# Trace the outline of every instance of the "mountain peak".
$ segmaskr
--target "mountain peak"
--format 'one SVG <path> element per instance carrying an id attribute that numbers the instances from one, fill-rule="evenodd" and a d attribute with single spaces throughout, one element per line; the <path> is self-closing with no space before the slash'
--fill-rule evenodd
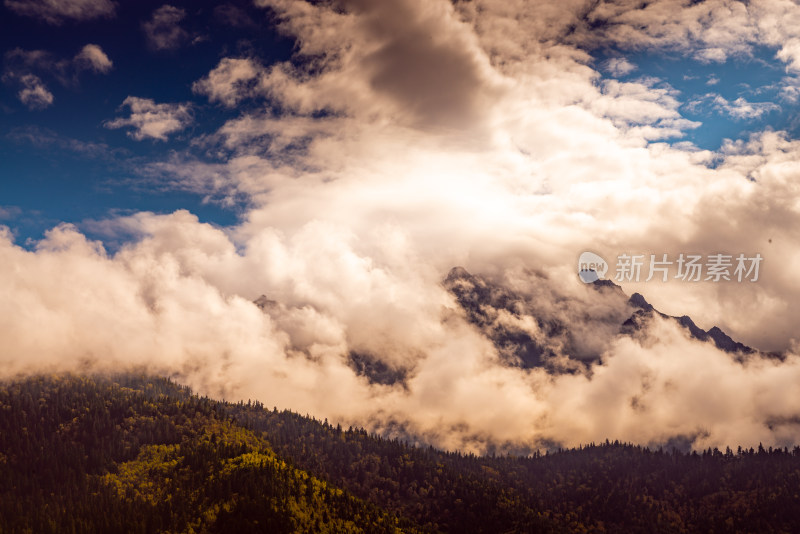
<path id="1" fill-rule="evenodd" d="M 632 306 L 646 311 L 650 311 L 654 310 L 654 307 L 646 301 L 646 299 L 638 292 L 631 295 L 628 301 Z"/>
<path id="2" fill-rule="evenodd" d="M 449 272 L 445 279 L 445 282 L 453 282 L 457 280 L 468 279 L 472 278 L 472 276 L 464 267 L 458 266 L 454 266 Z"/>
<path id="3" fill-rule="evenodd" d="M 565 318 L 566 309 L 561 303 L 569 300 L 552 293 L 553 303 L 547 304 L 547 291 L 532 297 L 499 282 L 469 272 L 463 267 L 458 266 L 451 269 L 444 280 L 444 287 L 455 296 L 458 303 L 465 312 L 467 320 L 483 331 L 496 347 L 505 363 L 525 368 L 544 367 L 551 373 L 572 372 L 589 362 L 599 360 L 601 351 L 580 352 L 583 341 L 576 337 L 577 332 L 585 330 L 586 324 L 574 330 Z M 707 332 L 695 324 L 689 316 L 674 317 L 660 312 L 639 293 L 633 293 L 629 298 L 622 288 L 611 280 L 597 280 L 588 285 L 606 297 L 609 309 L 620 309 L 620 317 L 572 318 L 576 320 L 592 320 L 594 328 L 614 330 L 623 335 L 633 335 L 644 328 L 650 319 L 657 314 L 663 319 L 675 321 L 694 339 L 703 342 L 713 342 L 718 349 L 733 354 L 753 354 L 755 350 L 732 339 L 716 326 Z M 523 326 L 526 321 L 534 325 L 538 334 Z M 564 362 L 571 365 L 564 368 Z M 565 359 L 558 354 L 566 354 Z"/>

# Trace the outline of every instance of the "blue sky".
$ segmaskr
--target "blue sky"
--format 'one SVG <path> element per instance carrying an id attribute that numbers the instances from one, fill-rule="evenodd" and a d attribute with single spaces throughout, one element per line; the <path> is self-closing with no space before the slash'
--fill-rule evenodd
<path id="1" fill-rule="evenodd" d="M 644 78 L 656 78 L 656 86 L 669 87 L 677 91 L 676 98 L 683 103 L 679 110 L 683 117 L 701 123 L 699 127 L 687 130 L 684 137 L 671 139 L 672 142 L 690 141 L 700 148 L 708 150 L 718 150 L 725 139 L 746 139 L 752 134 L 768 128 L 787 131 L 795 138 L 800 130 L 800 121 L 797 117 L 798 102 L 787 98 L 780 92 L 787 84 L 792 85 L 784 64 L 775 58 L 776 49 L 761 46 L 754 48 L 751 55 L 732 56 L 723 62 L 700 61 L 681 52 L 651 50 L 626 53 L 622 50 L 602 50 L 595 52 L 597 66 L 605 76 L 615 77 L 608 67 L 607 61 L 612 58 L 625 58 L 635 69 L 616 77 L 625 81 L 635 81 Z M 757 116 L 736 116 L 715 103 L 709 94 L 718 95 L 731 103 L 741 98 L 749 103 L 766 104 L 764 111 Z"/>
<path id="2" fill-rule="evenodd" d="M 452 0 L 241 0 L 226 4 L 105 0 L 1 0 L 0 16 L 0 222 L 15 233 L 0 232 L 0 374 L 140 365 L 178 376 L 202 393 L 248 398 L 349 424 L 397 424 L 441 447 L 480 452 L 486 442 L 582 444 L 607 438 L 652 444 L 676 435 L 699 437 L 695 447 L 800 443 L 800 426 L 767 423 L 797 420 L 798 341 L 800 245 L 800 146 L 796 99 L 800 91 L 800 5 L 779 0 L 648 1 Z M 584 250 L 610 260 L 622 253 L 649 255 L 762 255 L 758 281 L 622 281 L 624 293 L 638 292 L 665 315 L 688 316 L 705 331 L 717 325 L 738 342 L 787 356 L 746 367 L 712 345 L 687 338 L 675 323 L 656 320 L 634 338 L 620 333 L 619 324 L 632 313 L 624 300 L 595 291 L 576 277 L 576 262 Z M 551 316 L 569 343 L 553 338 L 553 358 L 561 365 L 584 353 L 604 355 L 586 374 L 548 375 L 544 369 L 510 368 L 441 283 L 456 265 L 510 289 L 545 315 L 496 314 L 491 327 L 521 329 L 538 340 Z M 370 384 L 348 364 L 353 351 L 409 373 L 403 388 Z M 275 303 L 261 310 L 253 302 L 262 294 Z M 573 341 L 586 345 L 577 354 L 567 353 Z"/>
<path id="3" fill-rule="evenodd" d="M 214 161 L 191 143 L 194 138 L 216 131 L 225 121 L 240 114 L 243 108 L 227 109 L 192 91 L 192 86 L 226 56 L 256 58 L 265 65 L 291 58 L 294 41 L 277 33 L 270 12 L 241 1 L 220 6 L 209 3 L 172 2 L 173 7 L 184 10 L 184 15 L 174 25 L 181 33 L 176 41 L 158 50 L 147 39 L 145 25 L 163 5 L 159 2 L 124 2 L 116 4 L 114 17 L 102 16 L 79 21 L 66 16 L 54 21 L 15 12 L 5 6 L 0 17 L 0 48 L 4 55 L 4 82 L 0 86 L 0 206 L 4 206 L 2 222 L 12 228 L 20 244 L 26 245 L 41 237 L 43 231 L 62 221 L 77 223 L 144 210 L 166 213 L 185 207 L 204 220 L 225 226 L 238 222 L 242 206 L 223 206 L 195 193 L 157 183 L 156 178 L 143 176 L 141 170 L 149 163 L 168 159 L 174 152 Z M 674 88 L 683 117 L 703 124 L 697 128 L 685 130 L 685 136 L 666 139 L 671 143 L 689 141 L 702 149 L 717 150 L 725 138 L 742 138 L 766 128 L 785 129 L 794 135 L 800 128 L 796 117 L 797 103 L 780 97 L 781 82 L 786 78 L 785 65 L 775 59 L 775 48 L 755 47 L 751 55 L 734 56 L 723 62 L 699 62 L 682 52 L 651 50 L 630 51 L 620 47 L 591 50 L 596 68 L 606 76 L 634 82 L 648 77 L 652 86 Z M 120 106 L 129 95 L 162 103 L 191 103 L 191 124 L 164 139 L 131 139 L 129 128 L 109 129 L 103 125 L 126 113 Z M 19 100 L 20 82 L 7 72 L 20 67 L 11 56 L 17 50 L 49 53 L 49 66 L 23 67 L 23 71 L 35 74 L 55 98 L 45 109 L 31 109 Z M 88 43 L 98 45 L 114 64 L 108 72 L 79 71 L 66 64 Z M 735 118 L 714 101 L 716 94 L 733 103 L 741 97 L 749 102 L 773 104 L 757 116 Z M 611 58 L 624 58 L 636 68 L 626 73 L 608 71 L 606 61 Z"/>
<path id="4" fill-rule="evenodd" d="M 9 55 L 16 49 L 48 52 L 51 64 L 70 60 L 88 43 L 97 44 L 114 64 L 108 73 L 76 72 L 65 66 L 66 75 L 51 66 L 30 68 L 54 96 L 53 104 L 43 109 L 30 109 L 17 98 L 21 86 L 7 77 L 0 87 L 0 206 L 4 206 L 2 223 L 14 229 L 19 245 L 42 236 L 43 231 L 63 221 L 75 223 L 143 210 L 165 213 L 184 207 L 203 219 L 221 225 L 235 224 L 241 211 L 237 206 L 223 207 L 198 195 L 148 182 L 139 172 L 146 163 L 167 158 L 171 152 L 191 150 L 190 143 L 194 137 L 216 129 L 237 110 L 226 111 L 191 91 L 192 84 L 210 71 L 224 55 L 244 55 L 260 58 L 266 63 L 289 58 L 293 41 L 281 38 L 268 22 L 268 13 L 245 2 L 223 4 L 242 20 L 226 22 L 213 12 L 215 4 L 173 3 L 176 7 L 185 6 L 186 15 L 178 24 L 187 34 L 177 45 L 158 50 L 149 45 L 142 25 L 161 4 L 157 2 L 126 2 L 117 4 L 116 17 L 85 20 L 66 19 L 54 24 L 0 7 L 0 48 L 5 57 L 5 70 L 13 65 Z M 165 140 L 149 139 L 138 141 L 127 135 L 128 129 L 107 129 L 103 123 L 125 114 L 119 107 L 129 95 L 161 102 L 192 102 L 193 123 Z"/>

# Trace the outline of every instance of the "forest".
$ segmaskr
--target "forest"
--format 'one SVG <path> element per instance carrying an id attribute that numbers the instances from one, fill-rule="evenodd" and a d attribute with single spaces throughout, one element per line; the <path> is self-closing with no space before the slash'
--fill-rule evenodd
<path id="1" fill-rule="evenodd" d="M 443 451 L 373 435 L 360 428 L 345 428 L 291 412 L 266 408 L 258 402 L 224 402 L 202 397 L 166 378 L 129 374 L 110 376 L 42 375 L 0 382 L 0 533 L 175 533 L 450 532 L 454 533 L 551 532 L 716 532 L 800 532 L 800 447 L 682 452 L 676 448 L 650 448 L 616 442 L 593 443 L 576 449 L 557 449 L 526 456 L 497 455 L 479 456 Z"/>

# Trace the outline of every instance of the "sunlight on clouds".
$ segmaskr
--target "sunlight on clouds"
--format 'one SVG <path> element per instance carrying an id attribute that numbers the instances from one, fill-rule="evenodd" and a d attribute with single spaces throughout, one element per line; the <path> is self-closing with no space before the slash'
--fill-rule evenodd
<path id="1" fill-rule="evenodd" d="M 626 59 L 624 58 L 617 57 L 607 60 L 604 66 L 610 73 L 612 76 L 619 77 L 629 74 L 637 69 L 637 67 Z"/>
<path id="2" fill-rule="evenodd" d="M 107 73 L 113 67 L 113 63 L 104 52 L 101 47 L 95 44 L 87 44 L 82 49 L 74 58 L 76 64 L 92 70 L 99 73 Z"/>
<path id="3" fill-rule="evenodd" d="M 122 107 L 127 107 L 130 111 L 130 116 L 126 118 L 119 118 L 108 121 L 103 125 L 107 128 L 114 129 L 132 127 L 134 131 L 129 131 L 128 135 L 134 139 L 140 141 L 148 138 L 165 141 L 170 134 L 180 131 L 187 127 L 193 121 L 190 104 L 170 103 L 156 104 L 153 100 L 129 96 L 122 102 Z"/>
<path id="4" fill-rule="evenodd" d="M 266 75 L 263 67 L 251 59 L 243 58 L 223 58 L 217 66 L 204 78 L 193 84 L 193 90 L 208 97 L 211 102 L 219 102 L 228 107 L 233 107 L 242 99 L 257 95 L 262 76 Z"/>
<path id="5" fill-rule="evenodd" d="M 0 314 L 0 337 L 10 340 L 0 359 L 9 373 L 39 368 L 113 367 L 125 363 L 177 374 L 204 393 L 247 398 L 381 431 L 397 421 L 412 435 L 443 447 L 482 451 L 492 442 L 534 447 L 546 443 L 573 445 L 610 438 L 657 444 L 679 435 L 695 438 L 694 447 L 787 443 L 800 439 L 797 426 L 769 427 L 766 422 L 798 413 L 797 399 L 777 399 L 769 384 L 790 384 L 800 367 L 791 350 L 800 301 L 795 272 L 800 260 L 791 231 L 800 224 L 798 143 L 775 131 L 728 143 L 717 153 L 658 142 L 698 126 L 681 115 L 681 95 L 666 83 L 651 78 L 603 80 L 583 47 L 599 43 L 684 49 L 706 62 L 749 52 L 756 42 L 779 49 L 793 27 L 766 23 L 773 17 L 794 16 L 795 8 L 768 2 L 685 4 L 660 0 L 634 11 L 629 2 L 458 2 L 410 0 L 388 3 L 345 1 L 340 6 L 289 0 L 259 0 L 276 15 L 281 31 L 297 41 L 293 59 L 268 66 L 251 56 L 223 57 L 191 90 L 225 109 L 251 101 L 216 131 L 193 139 L 193 149 L 144 166 L 141 179 L 202 194 L 208 201 L 247 206 L 240 225 L 217 229 L 184 210 L 168 215 L 140 213 L 92 223 L 106 235 L 134 236 L 114 255 L 66 224 L 51 230 L 33 253 L 14 245 L 7 230 L 0 245 L 0 286 L 14 307 Z M 765 350 L 786 350 L 785 361 L 753 358 L 742 363 L 658 316 L 635 336 L 623 336 L 601 319 L 632 313 L 626 304 L 580 283 L 573 268 L 582 249 L 604 254 L 763 253 L 764 269 L 758 284 L 627 284 L 667 314 L 690 315 L 706 329 L 718 323 L 735 338 Z M 569 375 L 503 365 L 498 348 L 468 319 L 443 281 L 456 264 L 510 286 L 543 313 L 553 314 L 581 340 L 569 349 L 600 354 L 600 362 Z M 193 107 L 128 96 L 129 117 L 107 121 L 106 128 L 129 127 L 132 138 L 164 140 L 192 124 Z M 403 385 L 373 384 L 347 366 L 350 351 L 366 354 L 406 373 Z M 496 312 L 491 328 L 517 328 L 543 340 L 543 328 L 528 316 Z M 727 112 L 749 118 L 772 109 L 742 100 L 714 101 Z M 605 67 L 620 76 L 633 72 L 633 64 L 620 60 Z M 566 359 L 564 339 L 551 335 L 553 351 Z M 265 294 L 263 311 L 253 301 Z"/>

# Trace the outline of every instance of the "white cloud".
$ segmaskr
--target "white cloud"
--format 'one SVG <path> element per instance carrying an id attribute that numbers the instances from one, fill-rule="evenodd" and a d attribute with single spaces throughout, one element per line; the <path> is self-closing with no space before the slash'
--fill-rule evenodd
<path id="1" fill-rule="evenodd" d="M 113 16 L 115 11 L 115 4 L 110 0 L 5 0 L 5 6 L 18 14 L 38 18 L 52 24 L 60 24 L 66 20 L 71 19 L 80 21 Z"/>
<path id="2" fill-rule="evenodd" d="M 264 83 L 267 72 L 259 63 L 254 60 L 246 58 L 223 58 L 220 62 L 207 76 L 193 84 L 193 91 L 207 96 L 211 102 L 219 102 L 228 107 L 232 107 L 242 100 L 252 97 L 264 92 L 260 86 Z"/>
<path id="3" fill-rule="evenodd" d="M 65 86 L 77 86 L 80 72 L 87 70 L 104 74 L 110 71 L 113 65 L 111 61 L 99 46 L 94 44 L 87 44 L 71 59 L 58 59 L 52 54 L 44 50 L 25 50 L 18 48 L 10 50 L 4 54 L 4 64 L 3 81 L 10 83 L 19 83 L 22 87 L 20 95 L 25 94 L 25 98 L 31 102 L 36 102 L 35 107 L 52 104 L 53 96 L 47 88 L 41 77 L 49 77 L 54 78 Z"/>
<path id="4" fill-rule="evenodd" d="M 605 62 L 604 67 L 612 76 L 619 77 L 627 75 L 634 71 L 637 67 L 626 59 L 624 58 L 611 58 Z"/>
<path id="5" fill-rule="evenodd" d="M 800 71 L 800 38 L 792 38 L 783 43 L 780 49 L 775 56 L 787 64 L 787 70 L 794 72 Z"/>
<path id="6" fill-rule="evenodd" d="M 778 0 L 755 0 L 747 2 L 736 0 L 710 0 L 688 3 L 681 0 L 656 0 L 643 3 L 636 0 L 612 0 L 597 2 L 578 0 L 567 2 L 527 2 L 523 0 L 478 0 L 460 4 L 459 9 L 469 18 L 480 18 L 477 29 L 490 52 L 502 57 L 518 55 L 543 43 L 558 42 L 586 47 L 613 46 L 630 50 L 645 49 L 682 52 L 701 62 L 716 63 L 727 61 L 730 57 L 750 57 L 759 45 L 776 49 L 778 58 L 786 63 L 790 70 L 796 70 L 800 53 L 800 6 L 793 2 Z M 528 37 L 514 31 L 531 30 Z M 491 12 L 491 22 L 487 21 L 486 12 Z"/>
<path id="7" fill-rule="evenodd" d="M 91 70 L 97 73 L 107 73 L 112 69 L 113 63 L 104 52 L 101 47 L 95 44 L 86 44 L 73 60 L 77 68 L 83 68 Z"/>
<path id="8" fill-rule="evenodd" d="M 688 35 L 691 51 L 720 48 L 746 54 L 750 38 L 725 25 L 724 4 L 709 2 L 685 8 L 657 0 L 641 11 L 621 2 L 601 4 L 587 15 L 585 2 L 402 0 L 384 3 L 353 3 L 337 9 L 327 3 L 263 0 L 297 44 L 297 58 L 268 68 L 243 58 L 225 58 L 193 88 L 214 102 L 233 107 L 247 98 L 266 104 L 244 109 L 201 144 L 216 156 L 210 163 L 183 152 L 147 167 L 142 175 L 224 202 L 247 201 L 241 224 L 220 230 L 183 211 L 167 215 L 141 213 L 94 223 L 92 232 L 129 237 L 129 243 L 113 256 L 68 225 L 53 229 L 33 252 L 14 246 L 7 231 L 0 241 L 0 290 L 11 305 L 0 309 L 2 372 L 138 364 L 180 375 L 204 393 L 246 398 L 380 431 L 392 421 L 438 446 L 482 451 L 489 441 L 529 447 L 550 440 L 572 445 L 609 438 L 651 443 L 677 435 L 697 436 L 696 447 L 798 442 L 798 425 L 767 425 L 797 413 L 798 356 L 738 363 L 714 347 L 688 339 L 673 323 L 656 319 L 636 339 L 592 330 L 584 320 L 621 312 L 618 305 L 576 280 L 575 261 L 582 250 L 594 250 L 609 259 L 620 253 L 761 253 L 765 258 L 758 284 L 629 283 L 624 290 L 641 292 L 663 312 L 691 316 L 705 329 L 717 324 L 738 340 L 768 350 L 791 350 L 800 311 L 796 230 L 800 223 L 800 143 L 773 131 L 727 145 L 718 153 L 651 142 L 693 126 L 680 115 L 680 95 L 658 80 L 604 81 L 580 47 L 591 38 L 579 24 L 583 18 L 612 21 L 599 38 L 664 47 L 681 46 Z M 454 264 L 482 273 L 558 316 L 589 347 L 603 349 L 602 360 L 587 373 L 556 376 L 502 365 L 497 348 L 471 324 L 441 282 Z M 191 122 L 188 106 L 128 97 L 131 116 L 110 121 L 109 127 L 133 126 L 132 137 L 163 139 Z M 370 384 L 346 365 L 352 349 L 410 370 L 404 388 Z M 537 322 L 510 314 L 497 321 L 540 334 Z M 750 12 L 731 4 L 728 14 L 753 32 Z M 277 303 L 265 314 L 251 302 L 263 293 Z M 746 116 L 754 103 L 725 100 L 724 105 Z M 759 20 L 757 35 L 776 26 Z M 770 7 L 753 1 L 753 11 Z"/>
<path id="9" fill-rule="evenodd" d="M 702 97 L 692 101 L 686 106 L 691 110 L 696 111 L 706 107 L 710 107 L 720 113 L 726 114 L 736 120 L 741 120 L 756 119 L 767 113 L 781 110 L 780 106 L 772 102 L 749 102 L 744 97 L 739 97 L 731 101 L 716 93 L 708 93 Z"/>
<path id="10" fill-rule="evenodd" d="M 776 86 L 779 92 L 778 96 L 783 102 L 794 103 L 800 100 L 800 78 L 796 77 L 789 77 L 787 76 L 779 82 Z"/>
<path id="11" fill-rule="evenodd" d="M 750 119 L 757 118 L 766 113 L 780 110 L 780 106 L 771 102 L 749 102 L 742 97 L 739 97 L 732 101 L 728 101 L 721 97 L 717 97 L 713 102 L 735 119 Z"/>
<path id="12" fill-rule="evenodd" d="M 148 43 L 153 48 L 157 50 L 166 50 L 178 48 L 188 40 L 189 35 L 184 29 L 180 27 L 180 22 L 186 17 L 186 12 L 184 9 L 169 5 L 164 5 L 154 11 L 150 19 L 142 24 Z"/>
<path id="13" fill-rule="evenodd" d="M 602 95 L 591 100 L 590 108 L 599 115 L 610 118 L 622 127 L 635 127 L 647 124 L 652 130 L 645 135 L 647 139 L 682 136 L 682 130 L 699 126 L 699 124 L 682 118 L 678 110 L 680 103 L 677 99 L 677 91 L 656 79 L 643 79 L 632 82 L 622 82 L 612 79 L 602 82 Z"/>
<path id="14" fill-rule="evenodd" d="M 157 104 L 150 99 L 129 96 L 123 102 L 122 106 L 130 109 L 130 116 L 126 118 L 119 118 L 105 122 L 105 127 L 112 129 L 127 127 L 134 128 L 128 135 L 134 139 L 141 140 L 148 138 L 165 141 L 170 134 L 180 131 L 187 127 L 193 121 L 190 104 L 168 103 Z"/>
<path id="15" fill-rule="evenodd" d="M 17 94 L 20 101 L 30 109 L 34 110 L 38 110 L 46 108 L 53 104 L 54 98 L 52 94 L 37 76 L 30 74 L 26 74 L 18 78 L 21 88 Z"/>

